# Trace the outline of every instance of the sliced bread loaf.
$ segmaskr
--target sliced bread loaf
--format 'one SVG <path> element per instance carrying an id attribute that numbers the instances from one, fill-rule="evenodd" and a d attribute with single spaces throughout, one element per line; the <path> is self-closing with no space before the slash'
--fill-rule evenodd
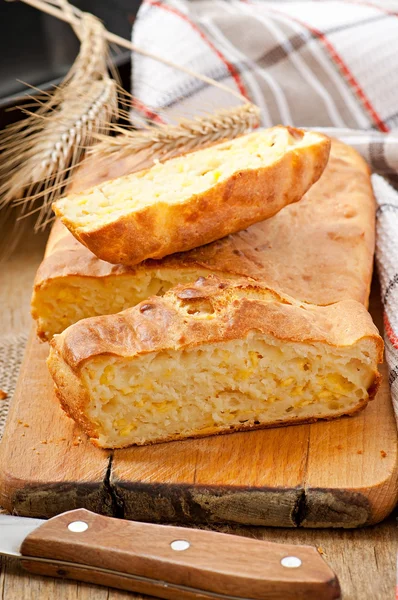
<path id="1" fill-rule="evenodd" d="M 201 150 L 156 164 L 151 168 L 104 183 L 80 193 L 70 195 L 54 203 L 54 211 L 77 239 L 91 250 L 97 257 L 114 264 L 134 265 L 148 258 L 161 258 L 176 252 L 185 251 L 221 238 L 272 216 L 285 206 L 299 200 L 323 172 L 329 156 L 330 140 L 321 134 L 280 126 L 267 130 L 263 130 Z"/>
<path id="2" fill-rule="evenodd" d="M 216 273 L 223 278 L 249 277 L 283 291 L 301 301 L 324 305 L 347 299 L 354 299 L 367 305 L 372 272 L 375 235 L 375 203 L 367 164 L 354 149 L 336 140 L 332 140 L 330 158 L 323 174 L 298 204 L 288 206 L 272 218 L 253 225 L 247 230 L 239 232 L 205 246 L 158 260 L 149 260 L 132 267 L 110 264 L 99 259 L 73 237 L 59 221 L 54 225 L 43 262 L 36 276 L 32 301 L 32 313 L 37 322 L 37 331 L 40 339 L 48 339 L 82 318 L 119 312 L 140 302 L 149 296 L 163 293 L 176 284 L 195 281 L 198 277 Z M 77 175 L 73 185 L 77 187 L 88 178 L 100 180 L 107 176 L 109 167 L 129 172 L 133 164 L 123 162 L 103 165 L 104 173 L 92 161 L 87 163 Z"/>
<path id="3" fill-rule="evenodd" d="M 377 366 L 382 360 L 383 342 L 365 307 L 352 299 L 323 307 L 301 303 L 254 282 L 226 282 L 212 276 L 187 286 L 178 286 L 161 297 L 154 297 L 119 314 L 82 320 L 53 338 L 48 363 L 58 396 L 65 411 L 80 424 L 95 444 L 101 447 L 118 448 L 242 430 L 307 422 L 354 413 L 364 407 L 376 392 L 379 380 Z"/>

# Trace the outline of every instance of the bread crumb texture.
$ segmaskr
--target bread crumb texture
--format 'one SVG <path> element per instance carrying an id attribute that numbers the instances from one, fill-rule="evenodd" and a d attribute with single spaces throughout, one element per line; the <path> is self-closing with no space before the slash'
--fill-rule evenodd
<path id="1" fill-rule="evenodd" d="M 278 160 L 292 147 L 298 149 L 327 139 L 319 134 L 299 131 L 300 135 L 296 137 L 291 134 L 292 128 L 277 127 L 269 130 L 265 130 L 242 136 L 234 140 L 226 142 L 163 162 L 159 162 L 149 169 L 121 177 L 58 201 L 54 207 L 61 214 L 67 214 L 83 228 L 97 228 L 99 223 L 106 224 L 134 211 L 157 203 L 180 204 L 195 195 L 201 194 L 213 186 L 226 180 L 238 172 L 248 170 L 258 170 Z"/>

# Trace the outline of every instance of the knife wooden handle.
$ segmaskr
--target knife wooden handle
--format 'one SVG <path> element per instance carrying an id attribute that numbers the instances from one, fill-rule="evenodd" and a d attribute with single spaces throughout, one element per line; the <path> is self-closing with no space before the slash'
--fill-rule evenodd
<path id="1" fill-rule="evenodd" d="M 329 600 L 341 597 L 337 577 L 313 547 L 273 543 L 209 531 L 127 521 L 101 516 L 83 509 L 77 509 L 52 518 L 26 537 L 21 547 L 22 565 L 31 572 L 80 580 L 147 594 L 171 600 L 243 600 L 302 600 Z M 282 566 L 300 564 L 300 566 Z"/>

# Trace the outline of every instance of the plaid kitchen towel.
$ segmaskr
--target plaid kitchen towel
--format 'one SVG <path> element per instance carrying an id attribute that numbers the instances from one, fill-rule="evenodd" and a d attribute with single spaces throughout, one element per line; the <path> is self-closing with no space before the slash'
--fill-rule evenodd
<path id="1" fill-rule="evenodd" d="M 293 0 L 146 0 L 141 6 L 133 31 L 133 42 L 138 46 L 221 82 L 261 107 L 262 124 L 267 127 L 278 123 L 322 129 L 355 147 L 372 166 L 374 189 L 377 201 L 377 241 L 376 256 L 381 284 L 384 309 L 386 352 L 393 403 L 398 417 L 398 194 L 385 178 L 396 185 L 398 181 L 398 2 L 386 0 L 297 1 Z M 173 121 L 176 116 L 190 116 L 237 104 L 239 100 L 234 96 L 147 57 L 133 54 L 132 85 L 140 115 L 161 122 Z"/>

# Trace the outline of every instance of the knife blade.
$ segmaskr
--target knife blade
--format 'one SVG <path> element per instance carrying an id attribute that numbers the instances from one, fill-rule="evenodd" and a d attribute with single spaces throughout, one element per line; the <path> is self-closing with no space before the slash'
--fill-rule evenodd
<path id="1" fill-rule="evenodd" d="M 80 580 L 150 595 L 169 600 L 330 600 L 340 598 L 340 587 L 336 576 L 316 550 L 310 546 L 271 543 L 234 535 L 201 530 L 128 521 L 99 515 L 83 509 L 76 509 L 46 520 L 0 515 L 0 554 L 19 557 L 24 568 L 32 573 Z"/>

